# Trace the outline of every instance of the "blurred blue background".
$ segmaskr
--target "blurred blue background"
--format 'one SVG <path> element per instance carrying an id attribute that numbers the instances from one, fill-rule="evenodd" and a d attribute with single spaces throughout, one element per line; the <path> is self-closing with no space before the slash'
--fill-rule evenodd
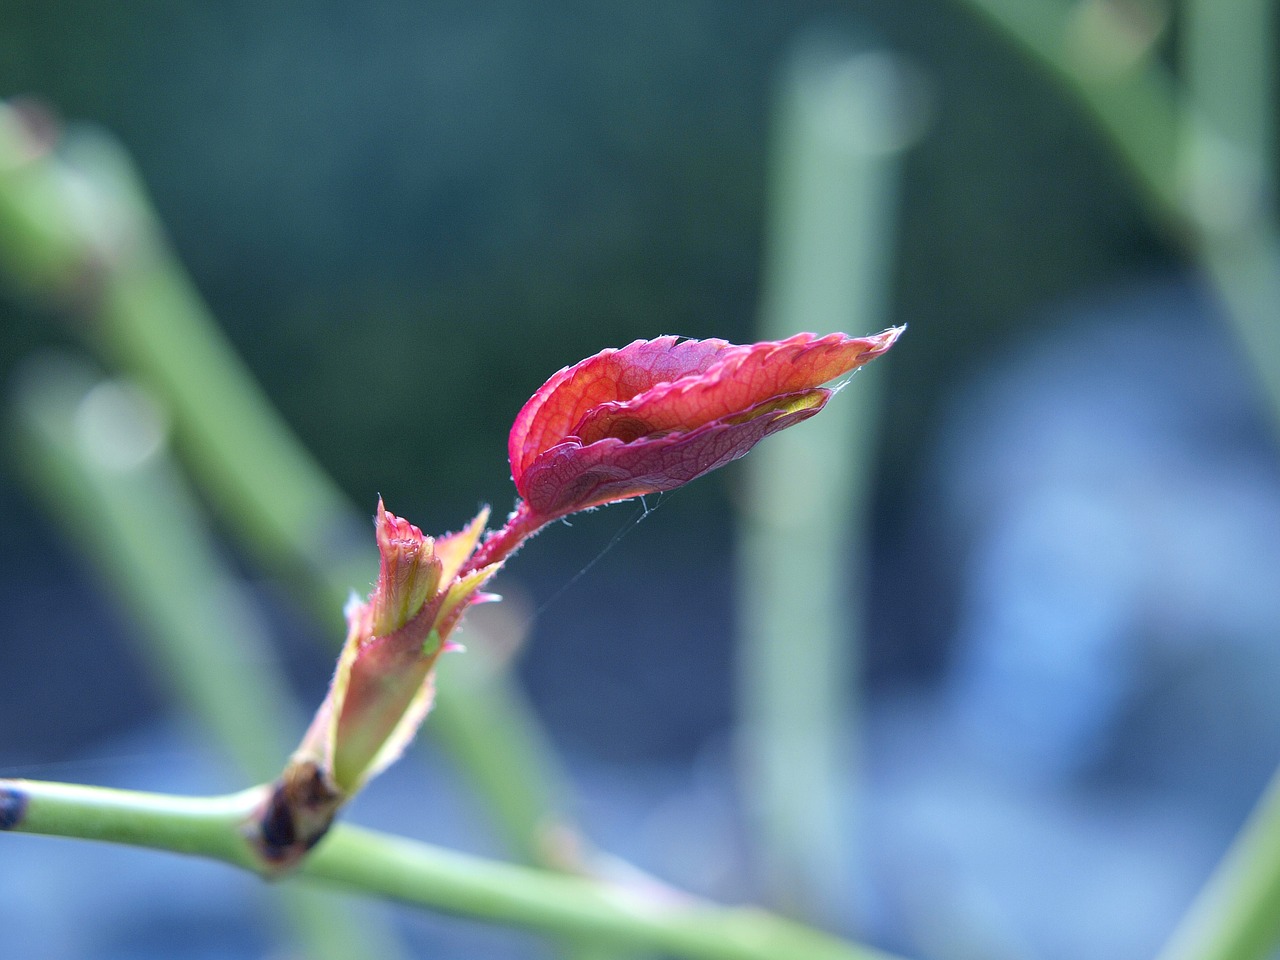
<path id="1" fill-rule="evenodd" d="M 660 334 L 756 340 L 765 253 L 771 119 L 778 79 L 798 37 L 816 25 L 894 52 L 913 80 L 920 130 L 898 169 L 883 321 L 911 326 L 883 366 L 865 567 L 846 588 L 867 593 L 857 730 L 846 745 L 860 772 L 845 809 L 859 852 L 839 928 L 916 957 L 1119 958 L 1153 953 L 1199 886 L 1279 759 L 1280 461 L 1255 373 L 1193 265 L 1157 227 L 1096 129 L 1064 91 L 964 8 L 945 3 L 441 4 L 8 2 L 0 7 L 0 94 L 36 96 L 65 119 L 109 129 L 132 154 L 173 244 L 228 336 L 286 419 L 351 499 L 371 515 L 377 497 L 430 532 L 458 528 L 480 504 L 511 505 L 505 433 L 520 404 L 553 371 L 602 348 Z M 735 528 L 742 464 L 656 501 L 616 506 L 545 531 L 507 566 L 488 632 L 520 640 L 517 674 L 575 778 L 578 816 L 600 846 L 677 885 L 724 900 L 760 899 L 734 766 Z M 132 644 L 134 626 L 23 480 L 9 468 L 0 486 L 0 774 L 193 792 L 239 786 Z M 0 851 L 0 953 L 43 958 L 284 956 L 253 882 L 209 866 L 16 836 Z M 503 850 L 445 761 L 433 753 L 373 784 L 353 818 L 499 856 Z M 244 560 L 228 537 L 225 555 L 247 577 L 302 702 L 318 703 L 332 663 L 295 598 Z M 81 350 L 75 322 L 7 287 L 0 305 L 0 382 L 15 383 L 35 352 Z M 399 912 L 415 956 L 541 956 L 533 939 Z"/>

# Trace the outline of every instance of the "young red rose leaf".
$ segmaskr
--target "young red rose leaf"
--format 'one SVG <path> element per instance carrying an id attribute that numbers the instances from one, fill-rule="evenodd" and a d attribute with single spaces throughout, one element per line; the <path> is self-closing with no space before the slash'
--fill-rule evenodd
<path id="1" fill-rule="evenodd" d="M 637 341 L 621 349 L 611 348 L 557 372 L 528 401 L 517 416 L 509 436 L 509 458 L 518 491 L 521 477 L 540 453 L 571 435 L 572 429 L 595 405 L 632 398 L 660 383 L 676 381 L 683 377 L 703 372 L 714 363 L 723 350 L 733 346 L 722 340 L 684 340 L 671 336 L 664 336 L 651 341 Z"/>
<path id="2" fill-rule="evenodd" d="M 746 454 L 762 438 L 817 414 L 829 399 L 830 391 L 818 389 L 766 401 L 742 414 L 707 423 L 691 431 L 663 433 L 628 441 L 610 436 L 586 445 L 572 439 L 545 451 L 527 477 L 525 496 L 529 505 L 541 515 L 552 517 L 649 493 L 675 489 Z"/>
<path id="3" fill-rule="evenodd" d="M 870 337 L 800 334 L 786 340 L 745 345 L 664 337 L 605 351 L 557 373 L 539 389 L 518 415 L 508 442 L 514 483 L 529 510 L 543 522 L 575 511 L 648 493 L 673 489 L 746 454 L 763 437 L 816 414 L 832 393 L 821 385 L 850 372 L 891 348 L 903 329 L 895 327 Z"/>

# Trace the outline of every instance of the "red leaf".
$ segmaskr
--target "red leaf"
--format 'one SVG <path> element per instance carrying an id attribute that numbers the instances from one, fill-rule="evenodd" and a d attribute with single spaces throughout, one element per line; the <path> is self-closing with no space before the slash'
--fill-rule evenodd
<path id="1" fill-rule="evenodd" d="M 680 486 L 748 452 L 761 438 L 816 414 L 831 394 L 819 386 L 851 371 L 889 349 L 903 328 L 893 328 L 871 337 L 797 335 L 786 340 L 738 346 L 719 340 L 680 340 L 669 336 L 604 351 L 558 373 L 539 389 L 518 415 L 508 440 L 513 479 L 526 504 L 544 520 L 605 503 Z"/>

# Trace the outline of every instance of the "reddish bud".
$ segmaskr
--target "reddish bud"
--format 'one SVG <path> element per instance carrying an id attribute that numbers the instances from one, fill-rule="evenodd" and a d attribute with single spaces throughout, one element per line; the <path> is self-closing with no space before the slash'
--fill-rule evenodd
<path id="1" fill-rule="evenodd" d="M 457 647 L 449 638 L 468 606 L 493 598 L 480 590 L 501 564 L 470 564 L 489 514 L 485 509 L 462 531 L 435 539 L 423 535 L 418 527 L 392 514 L 379 502 L 376 525 L 380 562 L 379 578 L 367 603 L 355 600 L 347 607 L 348 633 L 327 697 L 264 808 L 259 843 L 264 855 L 281 869 L 295 862 L 321 835 L 340 806 L 403 751 L 430 710 L 433 696 L 435 666 L 441 654 Z"/>
<path id="2" fill-rule="evenodd" d="M 402 627 L 420 610 L 428 597 L 435 593 L 440 580 L 442 565 L 434 553 L 434 541 L 414 525 L 387 512 L 380 497 L 376 518 L 377 540 L 380 556 L 380 574 L 369 603 L 371 632 L 375 635 L 385 635 Z"/>

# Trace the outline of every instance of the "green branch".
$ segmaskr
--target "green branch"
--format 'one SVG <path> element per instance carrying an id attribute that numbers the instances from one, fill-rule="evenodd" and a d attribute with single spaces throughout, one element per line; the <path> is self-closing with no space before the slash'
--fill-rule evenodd
<path id="1" fill-rule="evenodd" d="M 1233 124 L 1216 122 L 1213 103 L 1181 91 L 1153 57 L 1158 31 L 1143 32 L 1124 21 L 1116 5 L 1097 3 L 1066 4 L 1060 0 L 957 0 L 997 28 L 1023 54 L 1057 80 L 1075 98 L 1111 146 L 1146 203 L 1152 219 L 1186 244 L 1221 298 L 1267 396 L 1273 418 L 1280 427 L 1280 325 L 1274 320 L 1280 299 L 1280 241 L 1265 192 L 1239 217 L 1221 223 L 1195 202 L 1208 176 L 1211 188 L 1229 190 L 1238 178 L 1229 167 L 1204 167 L 1195 153 L 1200 123 L 1207 118 L 1229 148 L 1253 149 L 1257 144 L 1235 143 Z M 1261 38 L 1267 37 L 1269 10 L 1232 0 L 1239 16 L 1254 15 L 1253 32 Z M 1266 170 L 1268 160 L 1259 157 L 1259 169 Z"/>
<path id="2" fill-rule="evenodd" d="M 888 954 L 851 944 L 753 908 L 728 908 L 670 894 L 621 888 L 582 878 L 491 861 L 340 824 L 301 865 L 296 875 L 443 912 L 575 940 L 658 951 L 695 960 L 774 960 L 793 957 L 808 960 L 896 960 Z M 253 817 L 264 796 L 262 787 L 223 797 L 193 798 L 32 781 L 0 780 L 0 830 L 108 841 L 211 858 L 264 875 L 270 872 L 241 833 L 243 824 Z"/>
<path id="3" fill-rule="evenodd" d="M 20 780 L 0 780 L 0 828 L 18 832 L 88 839 L 212 858 L 261 873 L 254 849 L 239 835 L 239 825 L 251 816 L 264 797 L 262 787 L 226 796 L 192 798 L 70 784 Z"/>
<path id="4" fill-rule="evenodd" d="M 1268 956 L 1280 937 L 1280 773 L 1277 772 L 1260 802 L 1159 956 L 1158 960 L 1260 960 Z"/>
<path id="5" fill-rule="evenodd" d="M 865 559 L 881 369 L 875 365 L 857 373 L 857 385 L 800 430 L 782 432 L 746 458 L 738 567 L 739 591 L 738 703 L 744 792 L 751 824 L 752 849 L 772 905 L 804 920 L 849 919 L 850 887 L 856 868 L 853 806 L 858 778 L 858 708 L 864 597 L 857 585 Z M 890 326 L 884 311 L 892 245 L 897 156 L 910 137 L 898 70 L 884 51 L 821 35 L 796 48 L 780 85 L 775 109 L 770 212 L 760 323 L 761 339 L 781 339 L 807 329 L 870 331 Z"/>
<path id="6" fill-rule="evenodd" d="M 1149 59 L 1151 37 L 1127 31 L 1123 22 L 1107 23 L 1108 7 L 1103 4 L 1071 4 L 1058 0 L 957 0 L 997 28 L 1014 46 L 1079 100 L 1131 174 L 1139 190 L 1158 211 L 1160 216 L 1175 222 L 1183 219 L 1181 196 L 1178 188 L 1176 158 L 1179 129 L 1178 106 L 1172 79 Z"/>

